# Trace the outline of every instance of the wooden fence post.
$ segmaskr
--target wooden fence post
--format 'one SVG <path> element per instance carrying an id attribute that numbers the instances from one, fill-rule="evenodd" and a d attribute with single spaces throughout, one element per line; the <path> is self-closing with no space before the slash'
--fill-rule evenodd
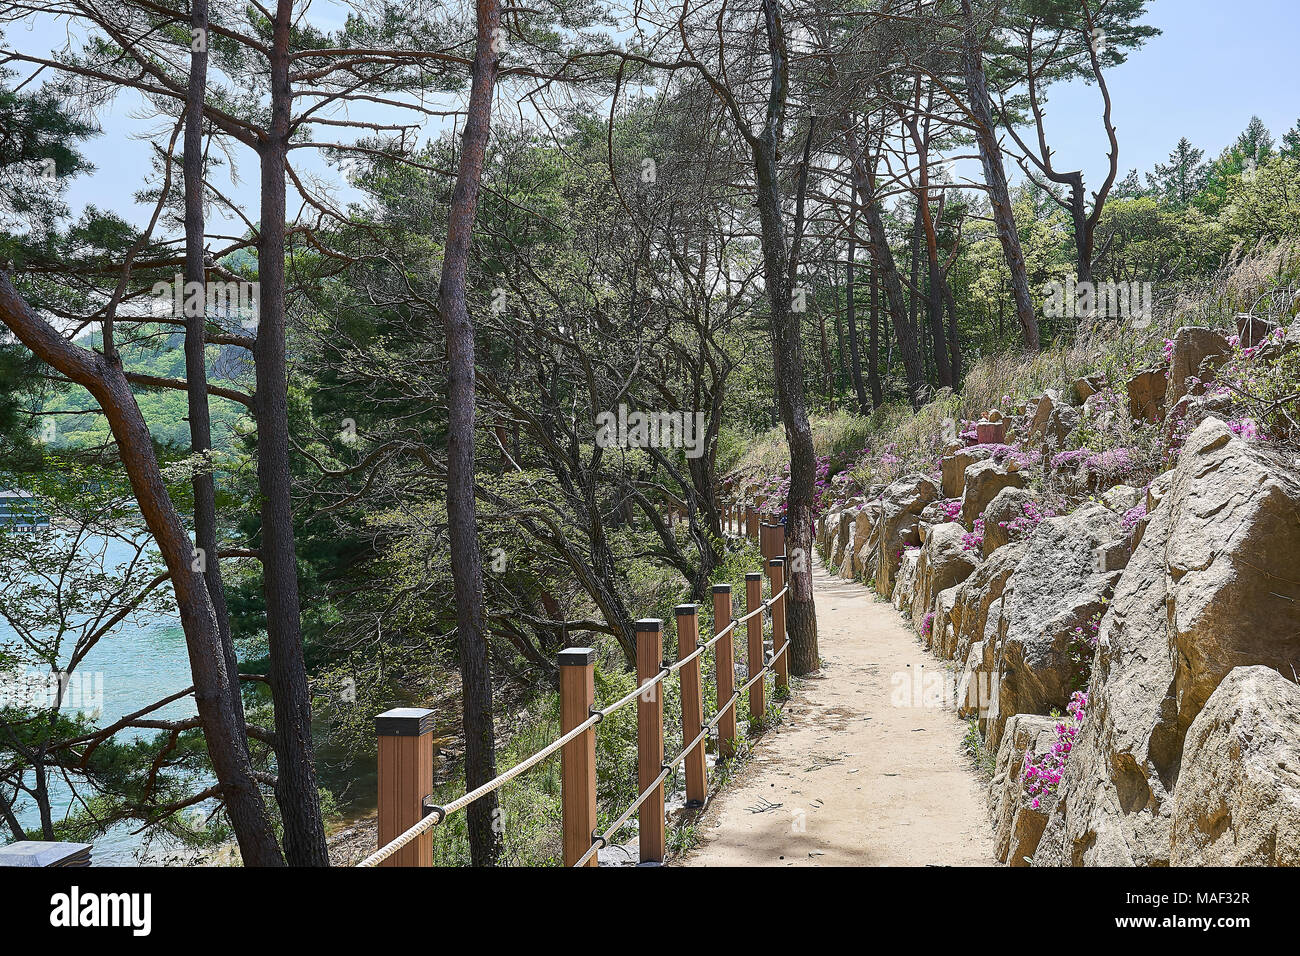
<path id="1" fill-rule="evenodd" d="M 561 753 L 561 770 L 563 833 L 563 859 L 565 867 L 572 867 L 591 847 L 597 822 L 596 809 L 595 727 L 591 727 L 563 746 Z M 568 648 L 558 654 L 560 681 L 561 731 L 565 735 L 588 719 L 595 701 L 594 682 L 594 650 L 590 648 Z M 586 866 L 598 866 L 598 855 L 593 854 Z"/>
<path id="2" fill-rule="evenodd" d="M 764 666 L 763 613 L 758 613 L 747 620 L 748 652 L 748 679 L 752 680 Z M 762 602 L 762 580 L 763 576 L 761 572 L 748 572 L 746 576 L 746 613 L 748 614 L 759 608 Z M 751 721 L 761 721 L 765 711 L 765 680 L 759 680 L 749 688 L 749 712 Z"/>
<path id="3" fill-rule="evenodd" d="M 733 631 L 718 640 L 714 647 L 716 692 L 717 707 L 721 708 L 729 701 L 734 691 L 735 683 Z M 730 584 L 713 585 L 712 591 L 714 606 L 714 632 L 715 636 L 732 623 L 732 589 Z M 736 706 L 734 705 L 718 719 L 718 754 L 726 759 L 734 756 L 736 732 Z"/>
<path id="4" fill-rule="evenodd" d="M 772 627 L 774 656 L 778 654 L 786 644 L 786 617 L 788 594 L 772 604 Z M 772 596 L 778 594 L 785 586 L 785 577 L 784 558 L 774 557 L 769 562 Z M 775 686 L 778 691 L 788 691 L 788 654 L 777 657 L 774 667 L 775 673 Z"/>
<path id="5" fill-rule="evenodd" d="M 786 529 L 784 523 L 777 522 L 772 525 L 771 538 L 771 543 L 772 553 L 770 557 L 786 557 Z"/>
<path id="6" fill-rule="evenodd" d="M 434 711 L 420 708 L 394 708 L 375 717 L 375 728 L 378 741 L 378 847 L 384 846 L 421 820 L 425 814 L 424 803 L 432 788 Z M 379 865 L 396 867 L 432 867 L 432 835 L 429 831 L 401 849 Z"/>
<path id="7" fill-rule="evenodd" d="M 638 754 L 638 793 L 645 792 L 661 773 L 664 755 L 663 742 L 663 681 L 637 696 Z M 660 783 L 639 808 L 639 840 L 640 862 L 663 862 L 666 841 L 664 784 Z M 635 623 L 638 686 L 657 675 L 662 665 L 662 621 L 658 619 L 641 619 Z"/>
<path id="8" fill-rule="evenodd" d="M 703 705 L 700 660 L 698 656 L 679 670 L 680 677 L 683 747 L 701 734 L 703 727 Z M 705 741 L 701 740 L 684 759 L 687 806 L 703 806 L 707 795 Z M 697 649 L 699 633 L 698 604 L 684 604 L 676 607 L 677 647 L 679 662 Z"/>
<path id="9" fill-rule="evenodd" d="M 758 513 L 754 507 L 751 505 L 746 508 L 746 535 L 757 543 L 759 536 L 759 518 Z"/>

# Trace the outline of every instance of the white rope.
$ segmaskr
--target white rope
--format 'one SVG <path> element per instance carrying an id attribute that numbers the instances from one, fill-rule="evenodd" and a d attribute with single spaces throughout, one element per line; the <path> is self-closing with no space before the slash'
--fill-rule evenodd
<path id="1" fill-rule="evenodd" d="M 706 651 L 743 622 L 769 609 L 788 592 L 788 584 L 753 611 L 736 619 L 689 655 L 673 664 L 662 667 L 656 675 L 606 708 L 592 712 L 587 719 L 553 742 L 487 783 L 442 807 L 434 807 L 430 814 L 360 862 L 357 867 L 373 867 L 385 861 L 412 842 L 442 823 L 447 817 L 492 792 L 533 767 L 597 724 L 604 718 L 639 697 Z M 652 787 L 641 795 L 606 834 L 595 839 L 607 841 L 623 825 L 650 794 L 716 724 L 721 715 L 735 703 L 739 696 L 770 671 L 772 666 L 789 646 L 788 641 L 780 651 L 724 705 L 696 739 L 665 767 Z M 602 843 L 596 841 L 578 865 L 587 862 Z"/>

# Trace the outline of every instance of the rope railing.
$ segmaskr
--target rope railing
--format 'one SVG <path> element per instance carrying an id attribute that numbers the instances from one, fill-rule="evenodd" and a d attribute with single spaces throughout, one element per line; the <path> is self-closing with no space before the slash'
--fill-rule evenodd
<path id="1" fill-rule="evenodd" d="M 678 654 L 675 662 L 662 659 L 662 622 L 655 618 L 637 622 L 637 687 L 601 709 L 594 707 L 594 651 L 575 647 L 560 652 L 561 736 L 506 771 L 444 806 L 432 805 L 424 791 L 432 776 L 432 711 L 399 707 L 375 718 L 379 744 L 379 848 L 356 865 L 431 866 L 432 831 L 454 813 L 480 800 L 559 752 L 562 758 L 561 773 L 565 865 L 594 866 L 600 853 L 639 811 L 641 861 L 662 862 L 664 851 L 664 787 L 673 770 L 685 764 L 687 804 L 702 805 L 707 794 L 704 742 L 716 731 L 722 757 L 734 756 L 737 702 L 748 692 L 751 724 L 762 719 L 766 710 L 764 679 L 775 672 L 778 690 L 788 687 L 785 609 L 789 588 L 784 581 L 784 528 L 764 524 L 758 532 L 772 595 L 762 600 L 762 573 L 746 574 L 746 614 L 732 618 L 731 585 L 714 586 L 714 635 L 700 643 L 696 604 L 677 607 Z M 639 795 L 602 833 L 596 831 L 595 728 L 605 718 L 637 700 Z M 656 689 L 672 674 L 680 674 L 684 747 L 670 760 L 663 761 L 663 695 Z M 714 650 L 718 706 L 711 720 L 704 722 L 700 661 L 709 650 Z M 733 639 L 740 624 L 746 624 L 750 673 L 741 688 L 734 688 Z M 766 655 L 762 629 L 766 617 L 772 624 L 772 654 Z M 738 515 L 736 526 L 749 534 L 752 522 L 742 525 Z"/>

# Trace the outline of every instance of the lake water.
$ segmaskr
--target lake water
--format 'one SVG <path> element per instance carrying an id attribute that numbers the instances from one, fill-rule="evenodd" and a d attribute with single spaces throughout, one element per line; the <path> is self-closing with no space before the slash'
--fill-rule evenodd
<path id="1" fill-rule="evenodd" d="M 142 707 L 184 689 L 192 684 L 184 635 L 176 617 L 145 612 L 129 618 L 96 645 L 79 666 L 80 686 L 91 697 L 98 698 L 102 686 L 102 713 L 97 723 L 103 727 Z M 121 826 L 94 841 L 93 863 L 97 865 L 133 865 L 141 861 L 142 838 L 129 832 L 133 827 Z M 92 542 L 92 552 L 105 545 L 106 564 L 115 565 L 129 558 L 134 551 L 122 541 Z M 179 719 L 196 713 L 193 697 L 186 697 L 150 715 L 162 719 Z M 74 796 L 62 778 L 50 779 L 56 818 L 71 804 Z M 39 813 L 30 803 L 17 814 L 23 827 L 39 827 Z M 0 646 L 18 639 L 6 621 L 0 620 Z M 130 731 L 118 736 L 120 740 L 132 739 L 127 734 L 149 734 L 153 731 Z M 154 852 L 160 850 L 155 840 Z"/>

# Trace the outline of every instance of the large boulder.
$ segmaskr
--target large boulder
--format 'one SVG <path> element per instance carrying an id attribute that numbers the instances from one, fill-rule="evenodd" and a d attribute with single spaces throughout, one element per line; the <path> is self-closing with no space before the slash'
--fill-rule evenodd
<path id="1" fill-rule="evenodd" d="M 1037 499 L 1032 492 L 1023 488 L 1013 486 L 1005 488 L 997 494 L 984 511 L 984 532 L 982 550 L 983 557 L 987 557 L 1010 542 L 1012 533 L 1007 527 L 1025 515 L 1025 506 L 1032 504 Z"/>
<path id="2" fill-rule="evenodd" d="M 1066 865 L 1163 865 L 1170 862 L 1172 799 L 1184 759 L 1184 736 L 1219 684 L 1235 667 L 1264 664 L 1287 674 L 1300 655 L 1300 483 L 1290 465 L 1265 448 L 1235 438 L 1222 422 L 1209 418 L 1189 438 L 1172 473 L 1153 484 L 1148 496 L 1156 501 L 1101 627 L 1087 714 L 1060 786 L 1064 797 L 1049 820 L 1035 863 Z"/>
<path id="3" fill-rule="evenodd" d="M 870 501 L 865 504 L 855 517 L 854 551 L 852 557 L 853 574 L 861 580 L 869 580 L 874 576 L 875 562 L 875 554 L 872 547 L 874 534 L 879 521 L 880 509 L 878 501 Z"/>
<path id="4" fill-rule="evenodd" d="M 831 568 L 837 570 L 841 567 L 849 540 L 854 515 L 847 509 L 831 516 L 834 526 L 831 537 L 828 559 Z"/>
<path id="5" fill-rule="evenodd" d="M 1168 382 L 1164 368 L 1144 370 L 1136 374 L 1127 384 L 1130 417 L 1135 420 L 1141 419 L 1151 423 L 1157 423 L 1164 420 Z"/>
<path id="6" fill-rule="evenodd" d="M 965 474 L 968 467 L 976 462 L 986 460 L 992 457 L 991 450 L 977 445 L 957 450 L 941 458 L 941 490 L 945 498 L 961 498 L 965 488 Z"/>
<path id="7" fill-rule="evenodd" d="M 1054 708 L 1063 711 L 1069 702 L 1074 668 L 1070 645 L 1075 629 L 1102 610 L 1120 574 L 1096 571 L 1096 550 L 1120 535 L 1117 517 L 1101 505 L 1090 504 L 1068 515 L 1042 520 L 1034 531 L 1024 555 L 1005 587 L 998 643 L 998 711 L 990 726 L 990 746 L 997 746 L 1005 720 L 1016 713 L 1047 713 Z"/>
<path id="8" fill-rule="evenodd" d="M 1046 814 L 1027 805 L 1024 795 L 1023 769 L 1027 753 L 1038 754 L 1046 752 L 1055 743 L 1057 719 L 1047 716 L 1019 714 L 1009 720 L 997 753 L 994 775 L 989 787 L 989 800 L 994 830 L 994 852 L 998 861 L 1014 866 L 1025 866 L 1025 858 L 1033 856 L 1046 819 Z"/>
<path id="9" fill-rule="evenodd" d="M 854 556 L 858 542 L 856 541 L 857 533 L 856 513 L 847 512 L 848 519 L 846 523 L 842 558 L 836 567 L 840 577 L 851 580 L 854 576 Z"/>
<path id="10" fill-rule="evenodd" d="M 914 628 L 919 632 L 926 615 L 935 611 L 935 604 L 940 593 L 964 581 L 978 564 L 977 556 L 963 547 L 964 527 L 956 522 L 936 525 L 930 529 L 919 556 L 915 580 L 915 590 L 911 607 Z"/>
<path id="11" fill-rule="evenodd" d="M 877 554 L 875 579 L 877 591 L 886 598 L 893 598 L 895 578 L 904 547 L 920 545 L 918 529 L 920 515 L 926 506 L 940 497 L 939 483 L 923 474 L 910 474 L 892 483 L 881 492 L 878 531 L 875 536 Z"/>
<path id="12" fill-rule="evenodd" d="M 1077 404 L 1082 404 L 1093 395 L 1098 393 L 1105 387 L 1106 381 L 1104 374 L 1096 373 L 1076 380 L 1072 386 L 1073 396 Z"/>
<path id="13" fill-rule="evenodd" d="M 1300 687 L 1271 668 L 1254 666 L 1235 668 L 1223 680 L 1189 727 L 1173 804 L 1171 864 L 1193 866 L 1300 866 Z"/>
<path id="14" fill-rule="evenodd" d="M 1028 548 L 1028 539 L 1021 539 L 1001 548 L 980 564 L 959 587 L 949 614 L 955 645 L 947 655 L 960 662 L 965 662 L 973 644 L 984 639 L 991 616 L 995 635 L 999 614 L 994 612 L 993 605 L 1001 599 L 1007 582 L 1011 577 Z"/>
<path id="15" fill-rule="evenodd" d="M 1079 426 L 1083 417 L 1082 411 L 1067 404 L 1059 404 L 1054 408 L 1042 433 L 1042 451 L 1045 456 L 1064 449 L 1069 446 L 1069 437 Z"/>
<path id="16" fill-rule="evenodd" d="M 910 615 L 916 587 L 916 578 L 920 557 L 920 548 L 909 548 L 904 553 L 898 566 L 894 581 L 894 587 L 891 598 L 896 609 Z"/>
<path id="17" fill-rule="evenodd" d="M 1010 487 L 1023 488 L 1027 483 L 1026 478 L 1019 472 L 1010 471 L 992 461 L 980 461 L 969 466 L 966 471 L 965 488 L 962 500 L 962 521 L 970 527 L 976 519 L 982 516 L 989 503 L 1004 489 Z"/>
<path id="18" fill-rule="evenodd" d="M 1172 406 L 1185 395 L 1191 393 L 1199 394 L 1202 390 L 1200 386 L 1188 382 L 1189 377 L 1197 379 L 1202 383 L 1213 379 L 1215 369 L 1230 357 L 1232 350 L 1225 336 L 1209 328 L 1190 326 L 1179 329 L 1174 337 L 1170 368 L 1167 401 Z"/>
<path id="19" fill-rule="evenodd" d="M 1281 327 L 1276 323 L 1264 317 L 1258 317 L 1248 313 L 1242 313 L 1237 316 L 1237 327 L 1241 347 L 1252 347 L 1261 345 Z"/>
<path id="20" fill-rule="evenodd" d="M 1060 393 L 1053 389 L 1047 389 L 1037 401 L 1028 428 L 1026 443 L 1032 443 L 1037 439 L 1044 435 L 1053 412 L 1062 402 Z"/>
<path id="21" fill-rule="evenodd" d="M 1223 678 L 1234 667 L 1262 663 L 1289 674 L 1300 658 L 1300 515 L 1300 482 L 1293 459 L 1284 458 L 1266 447 L 1235 438 L 1224 423 L 1210 418 L 1188 439 L 1168 500 L 1178 520 L 1167 543 L 1167 568 L 1170 581 L 1169 636 L 1175 659 L 1176 696 L 1180 727 L 1185 731 Z"/>

